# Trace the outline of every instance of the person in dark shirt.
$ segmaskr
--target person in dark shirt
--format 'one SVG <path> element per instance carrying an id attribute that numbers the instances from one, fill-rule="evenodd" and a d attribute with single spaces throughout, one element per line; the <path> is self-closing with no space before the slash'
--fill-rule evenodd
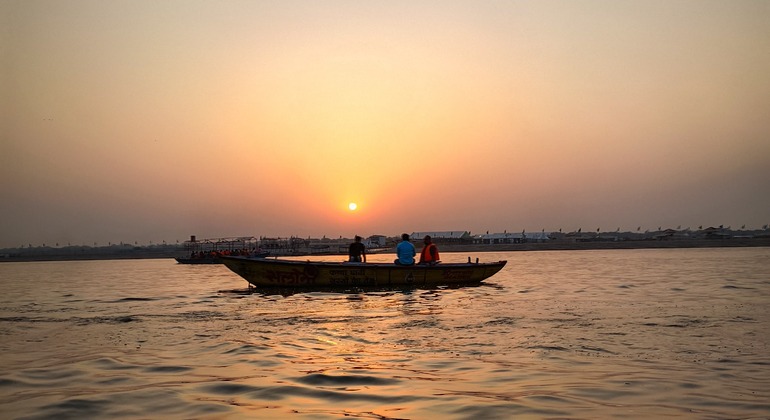
<path id="1" fill-rule="evenodd" d="M 361 242 L 362 238 L 360 236 L 356 235 L 353 243 L 350 244 L 349 249 L 349 262 L 362 262 L 366 263 L 366 256 L 365 245 Z"/>

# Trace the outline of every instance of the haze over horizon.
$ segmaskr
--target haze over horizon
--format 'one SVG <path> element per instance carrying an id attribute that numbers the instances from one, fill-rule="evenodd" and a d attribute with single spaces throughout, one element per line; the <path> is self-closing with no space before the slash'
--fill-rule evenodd
<path id="1" fill-rule="evenodd" d="M 0 248 L 43 244 L 142 243 L 229 236 L 364 236 L 428 230 L 513 231 L 629 230 L 704 226 L 760 227 L 770 222 L 770 4 L 764 0 L 710 1 L 388 1 L 182 1 L 0 0 Z"/>

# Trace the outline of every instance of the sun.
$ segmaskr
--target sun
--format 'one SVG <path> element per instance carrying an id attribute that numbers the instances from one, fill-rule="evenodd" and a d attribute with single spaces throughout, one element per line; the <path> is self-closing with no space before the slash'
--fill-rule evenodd
<path id="1" fill-rule="evenodd" d="M 357 208 L 357 204 L 353 202 L 352 202 L 348 204 L 348 207 L 350 211 L 355 211 Z"/>

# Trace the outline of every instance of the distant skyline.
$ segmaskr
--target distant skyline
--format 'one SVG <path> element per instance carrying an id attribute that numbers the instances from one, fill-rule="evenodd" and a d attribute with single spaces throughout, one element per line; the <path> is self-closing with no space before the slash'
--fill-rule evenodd
<path id="1" fill-rule="evenodd" d="M 110 1 L 0 0 L 0 248 L 45 244 L 141 243 L 242 235 L 328 237 L 464 229 L 473 232 L 644 229 L 722 226 L 757 228 L 770 223 L 770 4 L 766 1 L 424 1 Z"/>
<path id="2" fill-rule="evenodd" d="M 293 238 L 336 241 L 341 240 L 353 240 L 354 235 L 349 236 L 341 235 L 327 235 L 315 237 L 310 236 L 304 237 L 281 235 L 270 236 L 245 234 L 233 236 L 202 237 L 194 235 L 179 239 L 141 242 L 112 241 L 87 243 L 69 243 L 49 242 L 20 244 L 16 246 L 0 247 L 2 249 L 49 248 L 88 247 L 136 246 L 145 247 L 176 245 L 180 245 L 190 241 L 195 236 L 195 241 L 202 242 L 224 240 L 226 241 L 254 237 L 260 239 L 288 239 Z M 582 236 L 608 235 L 617 233 L 630 235 L 628 237 L 651 235 L 671 230 L 679 232 L 691 232 L 695 234 L 705 232 L 711 229 L 729 233 L 746 232 L 764 232 L 768 231 L 768 225 L 757 227 L 744 226 L 736 227 L 719 225 L 721 226 L 673 227 L 664 227 L 628 229 L 624 230 L 616 229 L 587 229 L 579 228 L 571 230 L 560 229 L 556 230 L 541 230 L 554 238 L 567 237 L 571 235 Z M 540 235 L 541 231 L 504 230 L 499 231 L 477 232 L 469 232 L 472 237 L 486 237 L 492 235 L 519 235 L 524 233 L 528 235 Z M 374 236 L 383 236 L 398 239 L 402 233 L 408 233 L 413 241 L 421 241 L 424 234 L 434 235 L 439 232 L 451 232 L 450 231 L 421 231 L 369 235 L 365 239 Z M 625 235 L 620 238 L 627 238 Z"/>

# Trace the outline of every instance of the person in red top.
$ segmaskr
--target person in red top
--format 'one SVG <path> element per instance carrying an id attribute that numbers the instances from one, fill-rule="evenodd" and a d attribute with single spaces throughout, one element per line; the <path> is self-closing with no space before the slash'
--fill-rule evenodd
<path id="1" fill-rule="evenodd" d="M 439 253 L 436 244 L 432 243 L 432 239 L 428 234 L 424 238 L 424 247 L 421 252 L 419 264 L 427 264 L 431 265 L 436 264 L 440 261 Z"/>

